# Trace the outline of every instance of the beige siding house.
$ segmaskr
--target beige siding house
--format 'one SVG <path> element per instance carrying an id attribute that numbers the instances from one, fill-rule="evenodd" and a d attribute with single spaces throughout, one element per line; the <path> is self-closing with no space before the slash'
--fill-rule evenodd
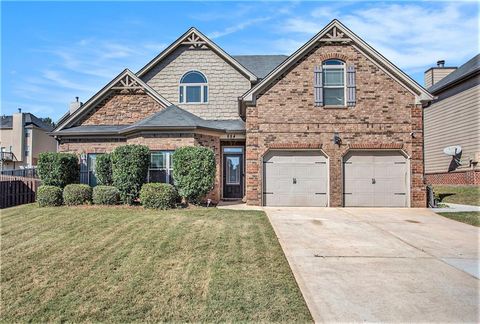
<path id="1" fill-rule="evenodd" d="M 45 124 L 38 118 L 32 114 L 19 112 L 9 116 L 2 116 L 0 120 L 0 170 L 7 170 L 34 167 L 37 163 L 40 152 L 55 152 L 57 147 L 56 141 L 48 133 L 54 128 Z"/>
<path id="2" fill-rule="evenodd" d="M 445 69 L 430 69 L 425 73 L 432 74 L 439 72 L 443 77 L 431 86 L 428 90 L 437 97 L 429 107 L 424 109 L 425 133 L 425 170 L 427 181 L 432 184 L 480 184 L 480 167 L 479 163 L 480 157 L 480 54 L 445 76 Z M 444 149 L 451 146 L 461 146 L 461 152 L 455 157 L 444 153 Z M 431 79 L 431 75 L 426 76 L 426 80 Z M 437 75 L 432 79 L 437 80 Z"/>

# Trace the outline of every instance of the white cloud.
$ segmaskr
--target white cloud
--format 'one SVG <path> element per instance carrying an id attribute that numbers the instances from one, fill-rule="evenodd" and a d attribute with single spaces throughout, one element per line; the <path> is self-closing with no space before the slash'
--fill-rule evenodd
<path id="1" fill-rule="evenodd" d="M 52 113 L 51 117 L 55 119 L 63 114 L 75 96 L 79 96 L 83 102 L 89 98 L 124 69 L 128 67 L 134 71 L 143 65 L 165 48 L 165 44 L 152 42 L 141 42 L 135 43 L 135 40 L 121 42 L 113 40 L 98 40 L 94 38 L 87 38 L 74 41 L 68 45 L 51 46 L 37 51 L 49 58 L 48 64 L 43 65 L 28 75 L 18 75 L 11 80 L 13 93 L 19 98 L 19 103 L 9 104 L 9 108 L 17 106 L 23 107 L 25 111 L 29 111 L 43 115 Z"/>
<path id="2" fill-rule="evenodd" d="M 216 31 L 209 34 L 208 37 L 212 39 L 218 38 L 224 36 L 240 31 L 246 28 L 259 23 L 265 22 L 273 18 L 271 17 L 262 17 L 258 18 L 252 19 L 233 25 L 228 27 L 220 31 Z"/>
<path id="3" fill-rule="evenodd" d="M 402 68 L 412 71 L 431 66 L 439 59 L 444 59 L 455 64 L 460 64 L 473 56 L 479 51 L 478 8 L 476 3 L 439 3 L 419 4 L 406 3 L 398 4 L 378 4 L 353 10 L 349 10 L 344 13 L 338 9 L 330 10 L 328 5 L 322 6 L 313 11 L 311 15 L 314 18 L 288 18 L 283 26 L 283 32 L 294 34 L 305 34 L 312 35 L 318 32 L 333 18 L 338 18 L 348 27 L 393 62 Z M 283 39 L 286 49 L 290 49 L 287 41 Z M 335 16 L 328 16 L 331 11 Z"/>

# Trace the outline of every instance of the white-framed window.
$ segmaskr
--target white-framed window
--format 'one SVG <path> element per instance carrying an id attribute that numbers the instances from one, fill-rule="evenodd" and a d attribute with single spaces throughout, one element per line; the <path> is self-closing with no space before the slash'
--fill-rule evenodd
<path id="1" fill-rule="evenodd" d="M 172 157 L 174 151 L 152 151 L 150 154 L 150 163 L 147 181 L 150 182 L 155 182 L 168 183 L 173 184 L 173 164 Z"/>
<path id="2" fill-rule="evenodd" d="M 323 72 L 323 100 L 325 106 L 345 106 L 346 89 L 345 84 L 345 75 L 346 71 L 344 62 L 337 59 L 331 59 L 323 62 L 322 68 Z"/>
<path id="3" fill-rule="evenodd" d="M 189 71 L 183 75 L 180 81 L 179 88 L 179 103 L 208 103 L 208 82 L 206 77 L 201 72 L 197 71 Z"/>
<path id="4" fill-rule="evenodd" d="M 25 147 L 25 156 L 28 157 L 30 152 L 30 148 L 27 144 Z"/>

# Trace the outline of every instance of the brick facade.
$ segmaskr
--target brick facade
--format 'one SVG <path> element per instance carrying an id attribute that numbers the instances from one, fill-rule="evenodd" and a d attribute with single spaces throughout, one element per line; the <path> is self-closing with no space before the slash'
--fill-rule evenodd
<path id="1" fill-rule="evenodd" d="M 426 198 L 423 174 L 423 160 L 422 107 L 415 104 L 415 96 L 403 86 L 392 78 L 354 47 L 350 45 L 324 45 L 308 54 L 258 97 L 255 107 L 247 107 L 246 114 L 246 179 L 247 203 L 260 206 L 262 199 L 262 173 L 263 157 L 270 148 L 285 146 L 291 148 L 304 148 L 306 144 L 315 147 L 320 147 L 329 159 L 330 189 L 330 207 L 343 206 L 343 157 L 351 147 L 362 146 L 383 149 L 400 149 L 411 158 L 410 190 L 412 207 L 426 207 Z M 339 58 L 345 61 L 347 65 L 354 64 L 356 68 L 356 95 L 357 101 L 355 107 L 335 109 L 314 106 L 314 94 L 313 75 L 314 67 L 320 65 L 326 58 Z M 338 133 L 342 141 L 340 145 L 334 144 L 332 140 L 335 133 Z"/>
<path id="2" fill-rule="evenodd" d="M 145 82 L 168 100 L 174 104 L 205 119 L 238 119 L 238 98 L 251 88 L 251 84 L 249 79 L 234 68 L 222 58 L 210 49 L 190 49 L 186 46 L 180 46 L 161 62 L 159 63 L 141 78 Z M 192 70 L 196 70 L 202 72 L 206 77 L 208 81 L 208 103 L 202 104 L 183 104 L 179 103 L 179 83 L 182 76 L 187 72 Z"/>
<path id="3" fill-rule="evenodd" d="M 454 185 L 480 185 L 480 170 L 468 170 L 464 171 L 449 172 L 435 173 L 430 173 L 425 175 L 426 181 L 429 184 Z"/>
<path id="4" fill-rule="evenodd" d="M 59 152 L 70 152 L 78 155 L 92 153 L 110 153 L 118 146 L 130 144 L 146 145 L 151 151 L 160 150 L 174 150 L 181 147 L 188 146 L 204 146 L 210 148 L 214 151 L 217 168 L 216 173 L 214 189 L 206 196 L 216 202 L 220 201 L 221 194 L 221 153 L 220 138 L 217 136 L 190 133 L 170 134 L 164 134 L 160 133 L 152 134 L 140 134 L 142 133 L 130 137 L 114 139 L 110 138 L 74 139 L 63 139 L 59 145 Z"/>
<path id="5" fill-rule="evenodd" d="M 127 91 L 114 91 L 101 102 L 86 116 L 78 121 L 76 125 L 129 125 L 146 118 L 161 110 L 166 107 L 161 105 L 150 96 L 143 91 L 138 91 L 135 93 L 131 93 Z"/>

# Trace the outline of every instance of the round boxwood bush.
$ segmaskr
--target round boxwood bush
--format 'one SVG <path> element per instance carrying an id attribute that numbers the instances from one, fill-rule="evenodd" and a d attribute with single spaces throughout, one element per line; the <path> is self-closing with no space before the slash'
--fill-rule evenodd
<path id="1" fill-rule="evenodd" d="M 63 200 L 65 204 L 71 206 L 76 205 L 80 205 L 90 203 L 92 199 L 92 188 L 85 184 L 70 184 L 65 187 L 63 191 Z"/>
<path id="2" fill-rule="evenodd" d="M 38 188 L 36 194 L 36 200 L 40 207 L 55 206 L 61 206 L 62 204 L 62 189 L 59 187 L 47 185 L 43 185 L 39 187 Z"/>
<path id="3" fill-rule="evenodd" d="M 215 156 L 213 150 L 205 147 L 183 147 L 176 150 L 173 155 L 173 176 L 176 188 L 181 196 L 186 199 L 187 202 L 200 203 L 202 199 L 214 186 L 216 168 L 215 161 Z"/>
<path id="4" fill-rule="evenodd" d="M 93 202 L 94 204 L 103 205 L 114 205 L 118 203 L 119 199 L 119 193 L 118 189 L 112 186 L 104 186 L 100 185 L 93 188 Z"/>
<path id="5" fill-rule="evenodd" d="M 142 186 L 140 193 L 140 199 L 141 203 L 145 208 L 158 209 L 165 209 L 174 208 L 178 195 L 177 191 L 172 185 L 164 183 L 147 183 Z"/>

